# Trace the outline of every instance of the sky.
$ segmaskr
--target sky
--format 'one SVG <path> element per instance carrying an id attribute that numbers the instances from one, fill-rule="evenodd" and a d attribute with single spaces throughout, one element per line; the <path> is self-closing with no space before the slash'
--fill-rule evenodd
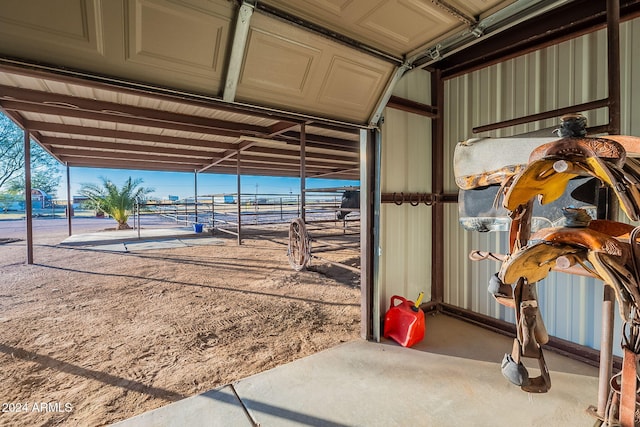
<path id="1" fill-rule="evenodd" d="M 194 173 L 139 171 L 131 170 L 85 168 L 70 167 L 71 195 L 78 195 L 82 184 L 87 183 L 101 184 L 101 177 L 107 178 L 119 186 L 123 184 L 128 177 L 135 179 L 139 178 L 143 180 L 141 186 L 155 190 L 149 197 L 162 200 L 167 199 L 169 195 L 177 196 L 181 199 L 194 196 Z M 246 194 L 300 194 L 300 178 L 252 176 L 244 175 L 241 178 L 241 193 Z M 198 174 L 198 195 L 230 193 L 236 193 L 237 183 L 235 175 L 205 174 Z M 353 186 L 359 186 L 359 181 L 308 178 L 305 183 L 307 188 L 319 188 Z M 66 174 L 63 167 L 63 173 L 56 199 L 66 199 Z"/>

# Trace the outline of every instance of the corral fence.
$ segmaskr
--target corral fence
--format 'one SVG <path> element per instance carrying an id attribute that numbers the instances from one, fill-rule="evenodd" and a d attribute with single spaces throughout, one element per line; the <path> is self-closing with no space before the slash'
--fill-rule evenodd
<path id="1" fill-rule="evenodd" d="M 54 199 L 42 204 L 37 204 L 32 207 L 32 213 L 34 217 L 45 218 L 64 218 L 68 216 L 67 199 Z M 0 214 L 22 215 L 26 215 L 25 203 L 24 200 L 13 200 L 9 202 L 0 202 Z M 72 216 L 76 215 L 83 216 L 95 216 L 95 210 L 91 209 L 85 209 L 75 204 L 75 207 L 72 207 Z"/>
<path id="2" fill-rule="evenodd" d="M 238 224 L 245 226 L 252 225 L 256 226 L 280 224 L 287 224 L 301 215 L 301 199 L 299 195 L 293 194 L 245 194 L 225 193 L 198 196 L 197 201 L 190 199 L 166 203 L 146 202 L 140 204 L 140 211 L 142 215 L 146 213 L 155 213 L 182 225 L 202 224 L 207 230 L 224 232 L 237 235 Z M 317 222 L 343 222 L 343 220 L 338 220 L 336 214 L 340 207 L 342 195 L 335 192 L 316 193 L 311 196 L 307 195 L 305 202 L 305 211 L 308 221 Z"/>
<path id="3" fill-rule="evenodd" d="M 359 187 L 341 187 L 339 188 L 313 189 L 305 189 L 305 196 L 304 216 L 292 220 L 289 227 L 288 256 L 290 264 L 297 272 L 310 265 L 312 258 L 327 263 L 347 269 L 356 273 L 360 273 L 359 265 L 360 249 L 360 222 Z M 340 253 L 343 257 L 348 256 L 352 259 L 358 259 L 358 265 L 356 266 L 325 257 L 331 252 Z M 320 203 L 315 203 L 316 200 L 324 200 L 332 195 L 338 200 L 337 205 L 330 206 Z M 347 199 L 351 198 L 351 202 L 342 207 L 343 194 Z M 357 197 L 357 203 L 353 206 L 348 206 L 354 203 L 353 197 Z M 343 219 L 338 219 L 338 212 L 342 213 Z"/>

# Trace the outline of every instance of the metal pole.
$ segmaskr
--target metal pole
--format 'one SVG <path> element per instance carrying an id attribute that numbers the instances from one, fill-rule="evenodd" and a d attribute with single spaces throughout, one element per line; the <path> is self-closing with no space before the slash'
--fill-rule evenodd
<path id="1" fill-rule="evenodd" d="M 198 173 L 197 170 L 194 170 L 194 200 L 195 206 L 194 204 L 195 216 L 195 223 L 198 223 L 198 192 L 197 177 Z"/>
<path id="2" fill-rule="evenodd" d="M 238 148 L 237 155 L 237 218 L 237 241 L 238 245 L 242 245 L 241 234 L 241 175 L 241 169 L 240 160 L 241 152 Z"/>
<path id="3" fill-rule="evenodd" d="M 211 226 L 212 227 L 211 230 L 212 234 L 215 229 L 215 197 L 216 196 L 212 195 L 211 200 L 211 211 L 212 215 Z"/>
<path id="4" fill-rule="evenodd" d="M 432 120 L 432 193 L 436 195 L 441 195 L 444 191 L 444 123 L 443 119 L 444 99 L 444 82 L 441 77 L 441 70 L 434 70 L 431 74 L 431 89 L 432 103 L 437 109 L 438 113 L 438 117 Z M 442 302 L 444 294 L 444 249 L 445 245 L 444 238 L 444 205 L 441 203 L 433 203 L 432 208 L 432 253 L 431 294 L 431 302 Z"/>
<path id="5" fill-rule="evenodd" d="M 140 228 L 141 230 L 140 221 L 140 202 L 138 198 L 136 198 L 136 204 L 137 222 L 136 226 L 137 228 L 137 232 L 138 238 L 140 241 L 141 237 L 140 232 L 141 234 Z"/>
<path id="6" fill-rule="evenodd" d="M 26 221 L 27 249 L 27 264 L 34 264 L 33 249 L 33 232 L 32 225 L 33 227 L 32 204 L 31 193 L 32 189 L 31 184 L 31 161 L 30 138 L 29 130 L 25 127 L 24 132 L 24 160 L 25 182 L 25 199 Z"/>
<path id="7" fill-rule="evenodd" d="M 381 335 L 381 321 L 382 316 L 381 307 L 380 250 L 381 246 L 380 240 L 381 190 L 381 169 L 382 147 L 382 132 L 378 129 L 370 132 L 370 136 L 373 140 L 373 165 L 368 166 L 373 169 L 373 195 L 369 194 L 372 199 L 369 203 L 364 198 L 364 203 L 372 204 L 372 213 L 373 240 L 372 244 L 373 248 L 371 255 L 372 259 L 371 294 L 371 308 L 372 312 L 374 336 L 377 341 L 380 341 Z"/>
<path id="8" fill-rule="evenodd" d="M 607 0 L 607 52 L 608 74 L 609 124 L 610 134 L 620 134 L 621 129 L 620 118 L 621 120 L 620 101 L 620 39 L 619 35 L 620 7 L 618 0 Z"/>
<path id="9" fill-rule="evenodd" d="M 306 197 L 305 193 L 306 181 L 306 132 L 305 123 L 301 123 L 300 128 L 300 195 L 301 199 L 300 208 L 300 216 L 303 222 L 307 221 L 306 220 Z"/>
<path id="10" fill-rule="evenodd" d="M 67 195 L 67 213 L 68 231 L 68 235 L 71 236 L 72 234 L 72 212 L 73 206 L 71 196 L 70 173 L 70 168 L 67 161 L 66 166 L 66 171 L 67 189 L 66 187 Z"/>
<path id="11" fill-rule="evenodd" d="M 375 130 L 361 130 L 360 135 L 360 253 L 361 264 L 360 268 L 361 284 L 361 322 L 360 334 L 363 339 L 371 339 L 380 340 L 380 331 L 379 302 L 376 297 L 375 280 L 375 264 L 376 252 L 375 247 L 376 243 L 375 232 L 376 228 L 375 219 L 375 203 L 373 199 L 376 188 L 375 182 L 376 168 L 376 146 L 378 142 L 379 131 Z"/>
<path id="12" fill-rule="evenodd" d="M 611 134 L 620 134 L 620 57 L 619 34 L 619 0 L 607 0 L 607 36 L 608 52 L 607 50 L 609 113 L 609 129 Z M 604 286 L 603 298 L 600 352 L 599 380 L 597 414 L 602 417 L 605 413 L 609 392 L 609 383 L 612 373 L 613 334 L 615 297 L 613 289 L 608 286 Z M 607 197 L 609 204 L 609 208 L 607 212 L 607 219 L 615 220 L 617 216 L 616 201 L 611 195 L 612 191 L 608 191 L 610 197 Z"/>

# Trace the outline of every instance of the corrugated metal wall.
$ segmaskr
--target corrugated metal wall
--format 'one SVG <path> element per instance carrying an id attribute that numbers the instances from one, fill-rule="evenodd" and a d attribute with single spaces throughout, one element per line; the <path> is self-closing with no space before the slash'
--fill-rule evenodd
<path id="1" fill-rule="evenodd" d="M 446 82 L 445 167 L 445 191 L 457 191 L 451 167 L 454 148 L 457 142 L 476 136 L 505 137 L 557 125 L 556 119 L 479 135 L 472 134 L 473 127 L 607 97 L 606 32 L 602 31 L 588 35 L 453 79 Z M 473 262 L 466 260 L 470 250 L 479 249 L 505 253 L 507 249 L 507 233 L 481 233 L 464 231 L 458 223 L 457 205 L 447 205 L 445 236 L 448 243 L 446 251 L 445 302 L 504 320 L 513 321 L 512 313 L 494 302 L 486 290 L 489 277 L 499 266 L 491 261 Z M 564 339 L 599 349 L 602 291 L 602 284 L 595 280 L 555 273 L 538 285 L 543 317 L 550 334 Z M 640 135 L 640 55 L 640 18 L 621 25 L 621 52 L 622 134 Z M 590 127 L 607 123 L 607 109 L 586 113 Z M 619 343 L 619 325 L 613 341 Z M 615 344 L 614 351 L 619 354 L 619 346 Z"/>
<path id="2" fill-rule="evenodd" d="M 380 311 L 383 315 L 388 308 L 391 296 L 398 295 L 414 300 L 422 290 L 425 294 L 425 302 L 430 297 L 431 287 L 431 208 L 423 204 L 414 207 L 407 203 L 400 206 L 392 204 L 382 204 L 380 215 L 380 293 L 379 297 Z M 405 192 L 431 193 L 431 120 L 425 117 L 393 109 L 387 108 L 384 114 L 384 121 L 381 127 L 382 136 L 380 185 L 382 193 Z M 430 94 L 430 75 L 422 70 L 406 75 L 395 88 L 394 95 L 431 105 Z"/>

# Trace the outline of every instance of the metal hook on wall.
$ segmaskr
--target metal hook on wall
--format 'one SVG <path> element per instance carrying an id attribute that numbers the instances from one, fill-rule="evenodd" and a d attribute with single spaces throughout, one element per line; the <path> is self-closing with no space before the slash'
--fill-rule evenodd
<path id="1" fill-rule="evenodd" d="M 395 192 L 391 193 L 381 193 L 381 203 L 393 203 L 398 206 L 408 203 L 412 206 L 419 206 L 422 202 L 426 206 L 432 206 L 439 203 L 457 203 L 458 199 L 458 194 L 436 194 L 430 193 L 410 192 L 406 193 L 402 192 Z"/>

